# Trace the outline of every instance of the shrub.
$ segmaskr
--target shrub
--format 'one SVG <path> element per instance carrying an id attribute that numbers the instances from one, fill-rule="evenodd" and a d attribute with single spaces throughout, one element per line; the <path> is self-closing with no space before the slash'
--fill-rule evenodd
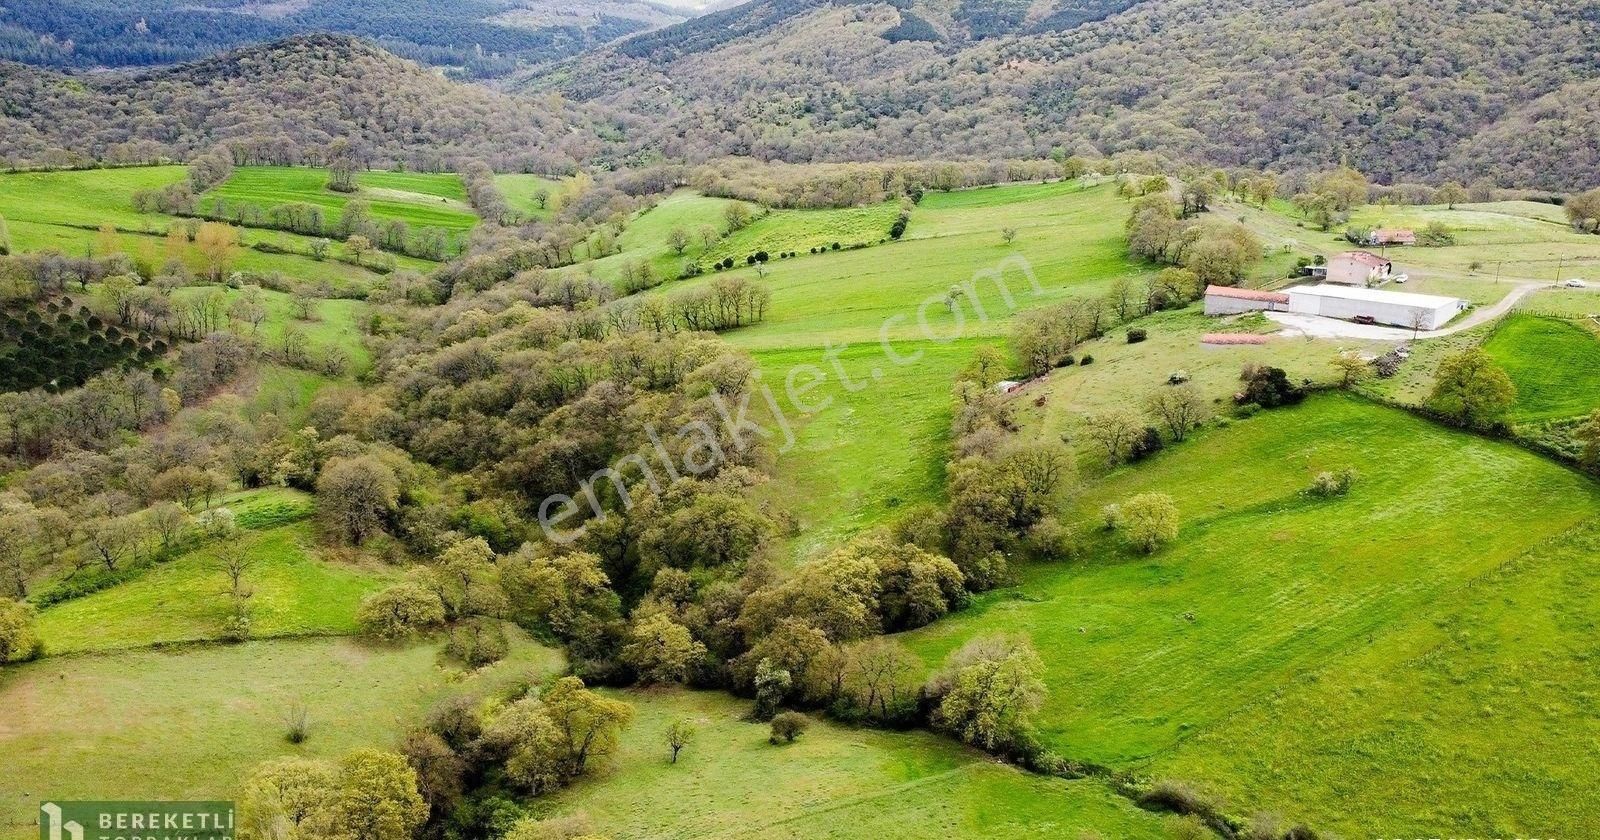
<path id="1" fill-rule="evenodd" d="M 1119 528 L 1129 544 L 1147 553 L 1153 553 L 1163 545 L 1175 539 L 1178 533 L 1179 517 L 1177 507 L 1169 495 L 1161 493 L 1145 493 L 1134 496 L 1121 505 Z"/>
<path id="2" fill-rule="evenodd" d="M 1308 491 L 1313 496 L 1319 498 L 1331 498 L 1346 495 L 1353 485 L 1356 475 L 1352 468 L 1346 467 L 1336 472 L 1325 471 L 1318 474 L 1314 479 Z"/>
<path id="3" fill-rule="evenodd" d="M 1304 389 L 1290 381 L 1286 372 L 1280 368 L 1265 366 L 1255 368 L 1249 372 L 1243 393 L 1236 397 L 1236 403 L 1243 404 L 1252 403 L 1268 409 L 1297 404 L 1303 401 L 1305 397 Z"/>
<path id="4" fill-rule="evenodd" d="M 1141 328 L 1132 328 L 1127 331 L 1126 338 L 1128 344 L 1135 344 L 1147 340 L 1148 335 L 1146 330 Z"/>
<path id="5" fill-rule="evenodd" d="M 1159 430 L 1153 426 L 1146 426 L 1141 436 L 1131 445 L 1128 458 L 1131 463 L 1141 460 L 1157 453 L 1164 448 L 1164 441 Z"/>
<path id="6" fill-rule="evenodd" d="M 509 650 L 509 643 L 503 628 L 498 621 L 490 619 L 473 619 L 456 625 L 451 629 L 445 649 L 447 654 L 474 668 L 494 663 L 504 658 Z"/>
<path id="7" fill-rule="evenodd" d="M 769 742 L 775 745 L 781 742 L 790 743 L 800 736 L 810 726 L 811 722 L 807 716 L 801 713 L 792 711 L 785 711 L 773 717 L 770 724 Z"/>
<path id="8" fill-rule="evenodd" d="M 288 743 L 295 744 L 303 743 L 309 736 L 310 717 L 308 709 L 303 702 L 294 701 L 284 713 L 285 739 Z"/>
<path id="9" fill-rule="evenodd" d="M 363 633 L 383 641 L 394 641 L 434 629 L 443 624 L 445 617 L 444 606 L 436 594 L 415 583 L 403 582 L 366 598 L 358 608 L 356 620 Z"/>
<path id="10" fill-rule="evenodd" d="M 1089 354 L 1085 354 L 1079 361 L 1079 366 L 1088 366 L 1094 362 L 1094 357 Z"/>

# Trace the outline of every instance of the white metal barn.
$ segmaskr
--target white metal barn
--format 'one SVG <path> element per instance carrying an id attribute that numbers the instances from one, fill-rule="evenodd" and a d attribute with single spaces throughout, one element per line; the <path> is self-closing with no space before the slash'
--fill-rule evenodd
<path id="1" fill-rule="evenodd" d="M 1433 330 L 1442 327 L 1468 306 L 1467 301 L 1455 298 L 1326 284 L 1289 289 L 1289 312 L 1347 320 L 1363 317 L 1371 318 L 1376 323 L 1401 327 Z"/>

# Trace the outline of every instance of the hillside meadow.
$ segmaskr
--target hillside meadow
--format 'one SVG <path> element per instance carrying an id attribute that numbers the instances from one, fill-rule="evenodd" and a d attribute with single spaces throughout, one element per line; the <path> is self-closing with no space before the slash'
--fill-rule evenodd
<path id="1" fill-rule="evenodd" d="M 207 191 L 202 197 L 202 207 L 213 210 L 219 200 L 230 203 L 253 203 L 263 208 L 292 203 L 303 203 L 321 207 L 331 222 L 352 199 L 366 201 L 377 221 L 399 220 L 418 227 L 437 227 L 455 231 L 469 231 L 479 221 L 466 202 L 467 196 L 459 177 L 451 173 L 438 174 L 377 171 L 361 171 L 355 177 L 357 192 L 345 194 L 328 189 L 329 173 L 324 169 L 305 167 L 238 167 L 227 181 Z"/>
<path id="2" fill-rule="evenodd" d="M 794 743 L 770 745 L 767 725 L 747 720 L 749 702 L 718 693 L 650 690 L 615 693 L 636 711 L 610 769 L 536 804 L 540 815 L 584 815 L 597 832 L 616 838 L 788 838 L 818 840 L 871 837 L 887 840 L 979 836 L 1009 840 L 1088 837 L 1165 838 L 1169 818 L 1139 810 L 1096 780 L 1067 781 L 1030 775 L 931 734 L 851 729 L 819 720 Z M 697 732 L 674 765 L 660 734 L 676 720 L 688 720 Z"/>
<path id="3" fill-rule="evenodd" d="M 359 747 L 391 748 L 407 726 L 420 722 L 435 703 L 452 695 L 490 696 L 530 683 L 563 667 L 563 656 L 516 632 L 510 656 L 495 665 L 468 674 L 442 660 L 438 642 L 387 648 L 345 639 L 258 641 L 229 646 L 200 646 L 47 659 L 9 669 L 0 681 L 0 752 L 6 756 L 6 772 L 0 774 L 0 838 L 20 840 L 37 837 L 38 802 L 42 796 L 84 800 L 202 800 L 233 797 L 249 771 L 262 761 L 286 755 L 335 759 Z M 309 738 L 296 746 L 285 741 L 285 718 L 296 705 L 310 710 Z"/>
<path id="4" fill-rule="evenodd" d="M 1568 631 L 1558 621 L 1522 627 L 1472 622 L 1483 610 L 1496 610 L 1497 580 L 1519 566 L 1531 571 L 1518 586 L 1549 585 L 1505 598 L 1546 597 L 1556 616 L 1592 597 L 1572 581 L 1600 573 L 1582 547 L 1600 510 L 1600 486 L 1519 448 L 1446 430 L 1399 411 L 1342 396 L 1326 396 L 1214 430 L 1085 488 L 1068 510 L 1087 549 L 1079 561 L 1021 568 L 1016 586 L 983 597 L 969 610 L 904 638 L 931 668 L 967 639 L 1001 631 L 1029 637 L 1045 661 L 1049 698 L 1040 717 L 1040 736 L 1064 755 L 1158 778 L 1176 775 L 1222 794 L 1233 813 L 1267 809 L 1340 833 L 1427 832 L 1453 803 L 1477 802 L 1485 828 L 1567 834 L 1599 815 L 1571 775 L 1556 771 L 1536 785 L 1497 782 L 1508 765 L 1529 773 L 1537 760 L 1571 769 L 1594 761 L 1592 739 L 1543 740 L 1547 728 L 1585 727 L 1573 696 L 1558 700 L 1559 673 L 1579 685 L 1592 680 L 1582 646 L 1557 657 L 1516 652 L 1518 637 L 1553 652 Z M 1183 518 L 1179 539 L 1150 557 L 1135 554 L 1099 531 L 1102 507 L 1149 490 L 1172 494 Z M 1357 715 L 1358 704 L 1380 702 L 1421 717 L 1436 708 L 1465 708 L 1465 691 L 1487 692 L 1508 702 L 1482 706 L 1478 726 L 1417 726 L 1401 718 Z M 1460 640 L 1458 673 L 1478 675 L 1475 683 L 1412 679 L 1430 634 L 1456 626 L 1483 644 Z M 1348 497 L 1318 501 L 1303 493 L 1318 472 L 1348 467 L 1359 475 Z M 1271 796 L 1262 795 L 1263 771 L 1279 756 L 1303 764 L 1315 756 L 1318 773 L 1272 772 Z M 1303 723 L 1323 716 L 1362 721 L 1362 735 Z M 1426 780 L 1426 795 L 1398 790 L 1391 779 Z M 1481 749 L 1483 761 L 1434 765 L 1437 756 L 1462 756 Z M 1519 678 L 1529 667 L 1553 676 L 1538 685 Z M 1381 828 L 1366 821 L 1371 814 L 1388 818 Z"/>
<path id="5" fill-rule="evenodd" d="M 0 174 L 0 216 L 6 220 L 14 252 L 53 250 L 76 257 L 95 253 L 100 247 L 99 227 L 113 225 L 118 249 L 132 258 L 145 260 L 158 269 L 167 258 L 175 256 L 198 267 L 198 251 L 190 244 L 174 255 L 165 234 L 171 225 L 184 220 L 161 213 L 139 213 L 133 206 L 132 195 L 140 189 L 158 189 L 185 180 L 188 169 L 182 165 Z M 297 280 L 366 289 L 379 275 L 367 268 L 332 259 L 316 260 L 310 256 L 313 238 L 284 232 L 240 229 L 240 245 L 233 261 L 233 270 L 263 274 L 278 273 Z M 396 255 L 396 266 L 421 271 L 431 270 L 435 263 Z M 283 254 L 254 249 L 259 242 Z"/>

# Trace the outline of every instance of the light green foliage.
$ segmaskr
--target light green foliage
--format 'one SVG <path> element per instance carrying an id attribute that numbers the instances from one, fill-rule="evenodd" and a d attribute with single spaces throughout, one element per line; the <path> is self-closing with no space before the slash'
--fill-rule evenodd
<path id="1" fill-rule="evenodd" d="M 1466 428 L 1487 429 L 1496 426 L 1505 419 L 1516 398 L 1516 389 L 1507 375 L 1488 354 L 1481 350 L 1472 349 L 1446 358 L 1439 366 L 1433 390 L 1426 404 L 1450 421 Z"/>
<path id="2" fill-rule="evenodd" d="M 356 621 L 365 634 L 384 641 L 396 641 L 436 629 L 445 622 L 445 608 L 436 594 L 415 583 L 407 581 L 394 585 L 363 600 L 356 614 Z"/>
<path id="3" fill-rule="evenodd" d="M 1118 528 L 1126 541 L 1147 554 L 1176 539 L 1180 521 L 1178 509 L 1170 495 L 1163 493 L 1142 493 L 1131 498 L 1119 505 Z"/>
<path id="4" fill-rule="evenodd" d="M 973 640 L 949 656 L 940 672 L 930 684 L 930 694 L 941 697 L 936 717 L 937 724 L 966 742 L 991 750 L 1015 745 L 1028 735 L 1044 697 L 1043 666 L 1037 653 L 1025 638 L 993 636 Z"/>
<path id="5" fill-rule="evenodd" d="M 33 609 L 30 605 L 7 598 L 0 597 L 0 667 L 16 659 L 29 657 L 39 652 L 41 645 L 34 627 L 35 617 Z"/>

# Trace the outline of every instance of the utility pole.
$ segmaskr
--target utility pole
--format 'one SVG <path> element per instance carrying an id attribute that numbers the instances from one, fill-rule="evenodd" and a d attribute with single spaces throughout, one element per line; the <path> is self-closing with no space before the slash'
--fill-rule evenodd
<path id="1" fill-rule="evenodd" d="M 1558 259 L 1558 266 L 1555 279 L 1555 284 L 1560 286 L 1562 273 L 1564 266 L 1564 255 L 1561 255 Z"/>

